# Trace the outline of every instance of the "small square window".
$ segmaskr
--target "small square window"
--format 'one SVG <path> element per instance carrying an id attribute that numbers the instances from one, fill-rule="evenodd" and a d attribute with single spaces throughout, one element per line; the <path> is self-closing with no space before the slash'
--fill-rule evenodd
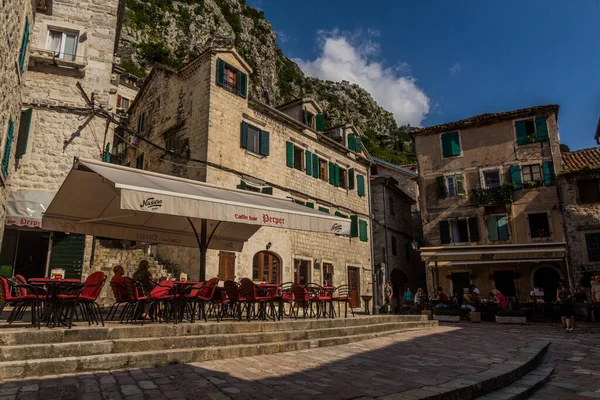
<path id="1" fill-rule="evenodd" d="M 248 125 L 248 138 L 247 149 L 252 152 L 259 154 L 260 154 L 260 129 L 257 128 L 251 125 Z"/>
<path id="2" fill-rule="evenodd" d="M 237 71 L 230 67 L 231 66 L 226 65 L 225 68 L 225 76 L 224 87 L 228 90 L 234 93 L 238 92 L 237 91 Z"/>
<path id="3" fill-rule="evenodd" d="M 483 172 L 484 186 L 486 188 L 492 188 L 501 186 L 500 170 L 491 170 L 489 171 L 485 171 Z"/>
<path id="4" fill-rule="evenodd" d="M 328 172 L 327 161 L 323 159 L 319 159 L 319 179 L 326 181 L 328 180 Z"/>
<path id="5" fill-rule="evenodd" d="M 547 213 L 538 213 L 534 214 L 529 214 L 528 216 L 530 231 L 530 238 L 537 238 L 550 237 L 550 229 L 549 224 L 548 217 Z"/>
<path id="6" fill-rule="evenodd" d="M 298 170 L 303 171 L 304 169 L 304 151 L 301 147 L 294 146 L 294 168 Z"/>
<path id="7" fill-rule="evenodd" d="M 541 173 L 541 169 L 539 164 L 534 164 L 536 165 L 530 165 L 524 166 L 522 167 L 523 179 L 524 182 L 539 181 L 542 179 Z"/>
<path id="8" fill-rule="evenodd" d="M 76 55 L 78 38 L 78 34 L 69 32 L 65 32 L 57 30 L 53 30 L 49 29 L 46 45 L 46 49 L 53 51 L 55 57 L 68 61 L 76 61 Z"/>

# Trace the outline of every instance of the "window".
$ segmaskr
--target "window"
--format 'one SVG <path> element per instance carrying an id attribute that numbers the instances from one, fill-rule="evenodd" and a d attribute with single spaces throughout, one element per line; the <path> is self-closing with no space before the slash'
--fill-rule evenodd
<path id="1" fill-rule="evenodd" d="M 391 238 L 392 255 L 396 256 L 397 254 L 397 244 L 396 239 L 393 235 Z"/>
<path id="2" fill-rule="evenodd" d="M 453 176 L 447 176 L 446 179 L 447 189 L 448 197 L 452 197 L 456 196 L 456 190 L 455 177 Z"/>
<path id="3" fill-rule="evenodd" d="M 137 133 L 139 134 L 143 134 L 145 129 L 145 112 L 144 112 L 138 116 L 137 129 Z"/>
<path id="4" fill-rule="evenodd" d="M 47 15 L 51 15 L 52 13 L 52 0 L 37 0 L 36 3 L 36 11 L 46 13 Z"/>
<path id="5" fill-rule="evenodd" d="M 482 176 L 483 174 L 483 184 L 484 188 L 492 188 L 501 186 L 501 178 L 500 171 L 498 170 L 489 170 L 487 171 L 483 171 Z"/>
<path id="6" fill-rule="evenodd" d="M 361 220 L 359 222 L 359 237 L 361 242 L 368 242 L 368 228 L 367 221 Z"/>
<path id="7" fill-rule="evenodd" d="M 247 75 L 220 59 L 217 59 L 217 84 L 230 92 L 243 98 L 247 98 Z"/>
<path id="8" fill-rule="evenodd" d="M 126 112 L 129 108 L 130 104 L 130 100 L 120 95 L 118 95 L 117 98 L 117 107 L 120 108 L 124 109 Z"/>
<path id="9" fill-rule="evenodd" d="M 270 140 L 270 136 L 269 132 L 260 129 L 245 122 L 242 122 L 241 127 L 241 147 L 246 149 L 254 153 L 266 156 L 269 156 Z M 289 155 L 289 144 L 288 146 L 288 157 Z M 293 148 L 291 152 L 293 157 Z"/>
<path id="10" fill-rule="evenodd" d="M 527 144 L 537 142 L 548 141 L 548 130 L 546 121 L 546 117 L 537 117 L 524 120 L 515 121 L 515 127 L 517 143 L 519 145 Z"/>
<path id="11" fill-rule="evenodd" d="M 225 83 L 224 87 L 228 90 L 235 93 L 237 89 L 237 72 L 233 68 L 226 64 L 225 69 Z"/>
<path id="12" fill-rule="evenodd" d="M 501 216 L 488 216 L 487 220 L 488 224 L 488 239 L 491 241 L 505 241 L 510 239 L 510 235 L 509 231 L 508 220 L 506 214 Z"/>
<path id="13" fill-rule="evenodd" d="M 55 56 L 66 61 L 76 61 L 76 54 L 78 37 L 77 33 L 59 31 L 57 30 L 48 30 L 48 36 L 46 45 L 46 49 L 53 51 Z"/>
<path id="14" fill-rule="evenodd" d="M 310 270 L 311 262 L 307 260 L 294 259 L 294 283 L 304 285 L 309 283 L 309 274 Z"/>
<path id="15" fill-rule="evenodd" d="M 588 257 L 588 261 L 593 262 L 600 261 L 600 232 L 595 233 L 585 234 L 586 245 L 587 249 Z"/>
<path id="16" fill-rule="evenodd" d="M 19 125 L 19 131 L 17 139 L 15 155 L 15 159 L 21 159 L 27 150 L 28 140 L 30 132 L 32 116 L 32 108 L 21 111 L 21 115 Z"/>
<path id="17" fill-rule="evenodd" d="M 388 201 L 388 205 L 390 213 L 390 215 L 394 216 L 395 214 L 394 201 L 392 197 L 393 196 L 389 196 Z"/>
<path id="18" fill-rule="evenodd" d="M 600 180 L 596 179 L 586 179 L 584 180 L 577 180 L 577 184 L 579 196 L 580 203 L 593 203 L 600 202 Z"/>
<path id="19" fill-rule="evenodd" d="M 328 167 L 327 161 L 323 159 L 319 159 L 319 164 L 318 162 L 319 168 L 319 179 L 326 181 L 328 180 L 327 171 Z"/>
<path id="20" fill-rule="evenodd" d="M 304 171 L 304 152 L 302 148 L 295 146 L 294 147 L 294 168 L 300 171 Z"/>
<path id="21" fill-rule="evenodd" d="M 450 220 L 444 220 L 439 222 L 440 236 L 440 240 L 442 244 L 475 242 L 479 241 L 479 237 L 478 218 L 475 217 L 471 218 Z"/>
<path id="22" fill-rule="evenodd" d="M 438 192 L 438 198 L 442 198 L 460 196 L 465 196 L 464 177 L 462 173 L 456 173 L 458 174 L 447 175 L 437 178 Z"/>
<path id="23" fill-rule="evenodd" d="M 452 243 L 465 243 L 469 242 L 468 227 L 467 220 L 463 219 L 461 220 L 456 220 L 450 221 L 450 230 Z"/>
<path id="24" fill-rule="evenodd" d="M 339 185 L 340 188 L 347 189 L 348 185 L 347 184 L 347 170 L 340 168 L 339 171 L 340 176 Z"/>
<path id="25" fill-rule="evenodd" d="M 165 138 L 165 148 L 170 151 L 173 151 L 175 147 L 175 135 L 172 134 Z"/>
<path id="26" fill-rule="evenodd" d="M 250 151 L 259 154 L 260 152 L 260 129 L 257 128 L 253 126 L 249 125 L 248 127 L 247 148 Z"/>
<path id="27" fill-rule="evenodd" d="M 354 133 L 350 133 L 347 135 L 348 149 L 349 149 L 355 152 L 360 153 L 362 150 L 361 142 L 361 138 L 357 135 Z"/>
<path id="28" fill-rule="evenodd" d="M 253 266 L 252 279 L 255 281 L 262 281 L 270 283 L 279 284 L 280 282 L 280 275 L 281 261 L 277 255 L 271 252 L 265 251 L 257 252 L 253 259 Z"/>
<path id="29" fill-rule="evenodd" d="M 328 263 L 323 263 L 323 286 L 333 286 L 333 273 L 334 273 L 333 269 L 333 265 Z"/>
<path id="30" fill-rule="evenodd" d="M 529 214 L 528 216 L 530 232 L 530 238 L 537 238 L 550 237 L 550 229 L 549 224 L 548 217 L 547 213 L 538 213 L 534 214 Z"/>
<path id="31" fill-rule="evenodd" d="M 141 153 L 141 154 L 137 156 L 136 161 L 136 168 L 139 169 L 144 169 L 144 153 Z"/>
<path id="32" fill-rule="evenodd" d="M 542 178 L 540 165 L 539 164 L 536 164 L 532 165 L 522 166 L 523 181 L 526 182 L 534 182 L 541 181 Z"/>
<path id="33" fill-rule="evenodd" d="M 461 154 L 461 150 L 459 132 L 448 132 L 441 135 L 442 149 L 442 153 L 444 158 L 460 156 Z"/>

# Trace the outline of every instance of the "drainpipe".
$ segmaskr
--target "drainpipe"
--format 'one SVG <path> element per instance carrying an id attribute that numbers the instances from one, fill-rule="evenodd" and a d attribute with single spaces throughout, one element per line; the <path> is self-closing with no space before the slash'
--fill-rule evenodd
<path id="1" fill-rule="evenodd" d="M 371 167 L 373 164 L 371 160 L 368 165 L 367 171 L 368 193 L 368 203 L 370 223 L 370 238 L 371 236 L 370 245 L 372 277 L 372 293 L 373 295 L 371 305 L 372 303 L 372 314 L 377 314 L 378 308 L 375 301 L 377 292 L 377 288 L 376 284 L 377 280 L 377 272 L 375 268 L 374 261 L 373 233 L 373 221 L 371 191 Z"/>

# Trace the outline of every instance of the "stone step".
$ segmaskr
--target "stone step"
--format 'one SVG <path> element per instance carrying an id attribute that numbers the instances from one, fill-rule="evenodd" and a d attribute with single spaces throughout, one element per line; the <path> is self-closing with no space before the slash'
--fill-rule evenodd
<path id="1" fill-rule="evenodd" d="M 28 377 L 98 371 L 128 368 L 144 368 L 173 363 L 186 363 L 262 355 L 302 350 L 313 348 L 345 344 L 375 338 L 418 328 L 403 329 L 344 336 L 277 342 L 182 348 L 166 350 L 156 350 L 122 353 L 99 354 L 83 356 L 75 356 L 0 362 L 0 379 L 20 379 Z"/>
<path id="2" fill-rule="evenodd" d="M 542 364 L 515 382 L 503 388 L 478 398 L 482 400 L 522 400 L 527 399 L 547 382 L 550 378 L 554 370 L 555 366 L 554 364 Z"/>
<path id="3" fill-rule="evenodd" d="M 241 321 L 229 321 L 201 323 L 162 324 L 156 323 L 142 325 L 138 324 L 129 324 L 107 323 L 105 327 L 99 326 L 88 327 L 86 323 L 80 322 L 72 329 L 48 329 L 6 328 L 1 330 L 0 341 L 0 347 L 7 346 L 77 342 L 153 337 L 189 336 L 216 334 L 294 331 L 331 328 L 350 327 L 364 325 L 399 322 L 426 322 L 428 317 L 421 315 L 378 315 L 376 316 L 360 316 L 345 318 L 325 319 L 285 319 L 274 323 L 253 321 L 249 322 Z"/>
<path id="4" fill-rule="evenodd" d="M 161 350 L 169 350 L 179 348 L 195 348 L 217 346 L 226 346 L 244 344 L 254 344 L 331 338 L 376 333 L 380 332 L 427 328 L 437 326 L 433 321 L 417 321 L 413 322 L 395 322 L 344 327 L 289 331 L 250 333 L 211 334 L 207 335 L 133 338 L 93 341 L 7 346 L 0 347 L 0 362 L 35 359 L 52 358 L 57 358 L 69 356 L 84 356 L 100 354 L 140 352 L 148 349 Z"/>

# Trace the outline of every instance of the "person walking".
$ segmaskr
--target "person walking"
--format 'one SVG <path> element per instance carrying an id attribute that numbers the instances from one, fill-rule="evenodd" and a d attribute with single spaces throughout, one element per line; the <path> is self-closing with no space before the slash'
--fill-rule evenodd
<path id="1" fill-rule="evenodd" d="M 393 290 L 391 286 L 389 281 L 386 281 L 384 292 L 385 300 L 386 314 L 391 314 L 392 310 L 391 311 L 391 306 L 393 294 Z"/>
<path id="2" fill-rule="evenodd" d="M 560 312 L 561 318 L 565 318 L 566 330 L 567 332 L 571 332 L 573 329 L 573 312 L 572 295 L 572 291 L 566 284 L 564 279 L 559 280 L 559 286 L 557 289 L 557 301 L 559 302 Z"/>

